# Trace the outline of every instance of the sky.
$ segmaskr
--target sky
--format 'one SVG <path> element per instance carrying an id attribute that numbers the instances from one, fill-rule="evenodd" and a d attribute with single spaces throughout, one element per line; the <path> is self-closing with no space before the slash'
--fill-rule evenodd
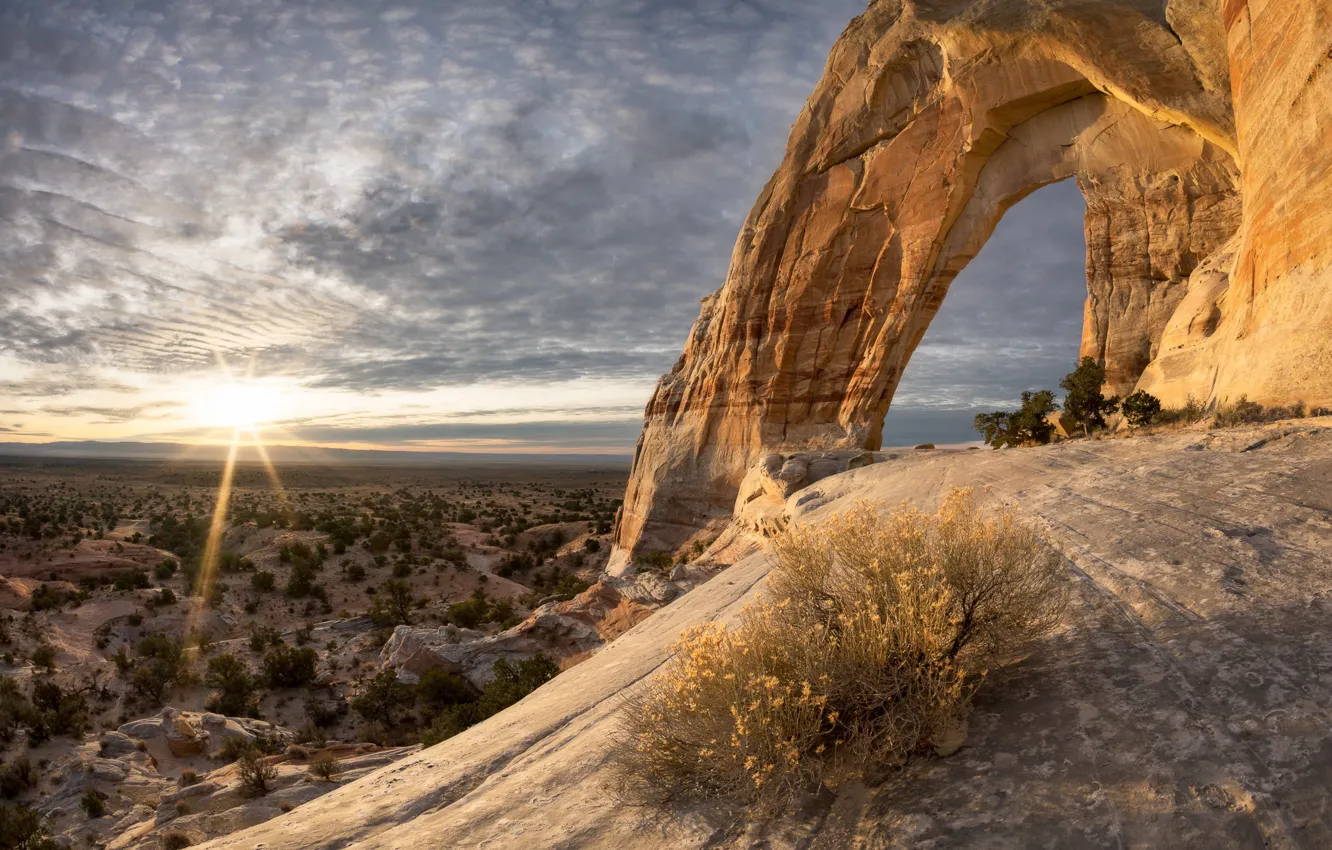
<path id="1" fill-rule="evenodd" d="M 782 154 L 790 125 L 820 75 L 827 50 L 864 0 L 165 0 L 0 0 L 0 441 L 113 440 L 204 442 L 226 439 L 236 425 L 263 424 L 269 441 L 361 448 L 594 453 L 629 453 L 655 380 L 676 360 L 703 298 L 722 284 L 738 228 Z M 1076 357 L 1083 296 L 1082 200 L 1071 186 L 1040 191 L 1010 213 L 981 257 L 960 277 L 907 371 L 886 427 L 887 444 L 969 439 L 972 413 L 1011 403 L 1024 388 L 1053 385 Z"/>

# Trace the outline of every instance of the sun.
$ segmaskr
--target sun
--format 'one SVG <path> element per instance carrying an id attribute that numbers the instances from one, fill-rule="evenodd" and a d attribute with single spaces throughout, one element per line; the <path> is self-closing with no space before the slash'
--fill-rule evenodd
<path id="1" fill-rule="evenodd" d="M 202 424 L 209 427 L 245 430 L 257 430 L 267 424 L 274 422 L 280 415 L 283 397 L 276 387 L 258 383 L 235 381 L 225 381 L 201 393 L 196 405 L 196 418 Z"/>

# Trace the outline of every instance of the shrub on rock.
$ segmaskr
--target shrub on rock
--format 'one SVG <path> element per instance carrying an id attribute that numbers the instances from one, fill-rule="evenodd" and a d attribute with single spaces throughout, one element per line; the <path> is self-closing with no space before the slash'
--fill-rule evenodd
<path id="1" fill-rule="evenodd" d="M 710 623 L 685 635 L 668 667 L 625 700 L 617 765 L 618 779 L 631 795 L 649 799 L 718 798 L 765 810 L 781 806 L 818 786 L 871 775 L 922 753 L 955 748 L 972 696 L 988 671 L 1022 645 L 1049 632 L 1062 617 L 1068 580 L 1058 559 L 1034 531 L 1018 523 L 1010 511 L 982 514 L 969 491 L 955 491 L 932 516 L 904 506 L 890 513 L 869 504 L 820 526 L 793 529 L 777 540 L 769 598 L 747 609 L 734 629 Z"/>

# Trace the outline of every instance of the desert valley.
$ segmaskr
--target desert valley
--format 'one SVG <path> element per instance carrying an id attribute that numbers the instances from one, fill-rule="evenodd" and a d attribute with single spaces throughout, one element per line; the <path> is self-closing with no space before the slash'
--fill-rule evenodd
<path id="1" fill-rule="evenodd" d="M 805 3 L 484 4 L 133 1 L 118 9 L 14 0 L 0 14 L 0 367 L 0 627 L 0 850 L 380 850 L 472 848 L 839 850 L 843 848 L 1332 848 L 1332 160 L 1332 0 L 877 0 L 836 12 Z M 756 187 L 755 151 L 781 160 L 741 223 Z M 721 269 L 738 223 L 722 287 L 703 297 L 696 278 Z M 1061 205 L 1039 229 L 1023 216 L 1040 197 Z M 783 154 L 772 133 L 793 119 Z M 1079 315 L 1056 310 L 1071 288 Z"/>

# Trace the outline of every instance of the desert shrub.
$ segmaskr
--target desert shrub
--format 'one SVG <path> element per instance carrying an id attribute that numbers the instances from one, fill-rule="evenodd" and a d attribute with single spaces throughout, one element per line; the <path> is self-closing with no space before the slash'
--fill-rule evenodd
<path id="1" fill-rule="evenodd" d="M 301 648 L 281 646 L 270 650 L 263 658 L 264 676 L 273 687 L 298 687 L 310 684 L 315 680 L 317 671 L 317 652 L 312 648 Z"/>
<path id="2" fill-rule="evenodd" d="M 1044 390 L 1035 392 L 1022 392 L 1021 405 L 1017 411 L 998 411 L 987 414 L 979 414 L 974 419 L 973 426 L 982 436 L 985 443 L 996 449 L 1029 445 L 1044 445 L 1051 441 L 1054 430 L 1047 417 L 1056 410 L 1053 391 Z"/>
<path id="3" fill-rule="evenodd" d="M 1307 414 L 1306 407 L 1301 401 L 1288 406 L 1276 406 L 1270 407 L 1248 400 L 1246 396 L 1241 396 L 1236 402 L 1223 402 L 1216 407 L 1214 418 L 1214 427 L 1228 428 L 1249 424 L 1258 424 L 1282 420 L 1304 418 Z"/>
<path id="4" fill-rule="evenodd" d="M 133 667 L 129 680 L 130 689 L 136 695 L 156 705 L 160 705 L 171 688 L 187 674 L 187 664 L 181 643 L 176 640 L 159 636 L 150 636 L 140 641 L 136 651 L 140 657 Z"/>
<path id="5" fill-rule="evenodd" d="M 89 710 L 86 698 L 81 692 L 73 689 L 65 690 L 53 681 L 35 681 L 32 686 L 31 699 L 33 714 L 27 723 L 29 744 L 36 744 L 55 736 L 81 736 L 88 722 Z"/>
<path id="6" fill-rule="evenodd" d="M 16 804 L 0 803 L 0 848 L 16 850 L 58 850 L 61 846 L 51 839 L 46 822 L 39 814 L 24 806 Z"/>
<path id="7" fill-rule="evenodd" d="M 251 586 L 256 592 L 263 593 L 272 592 L 276 587 L 276 577 L 272 572 L 261 570 L 251 574 Z"/>
<path id="8" fill-rule="evenodd" d="M 209 710 L 228 715 L 236 716 L 248 714 L 253 707 L 253 699 L 256 689 L 255 679 L 245 664 L 230 653 L 209 659 L 203 683 L 214 690 L 206 706 Z"/>
<path id="9" fill-rule="evenodd" d="M 368 723 L 379 722 L 390 728 L 394 725 L 401 711 L 412 705 L 415 699 L 412 689 L 398 680 L 396 672 L 391 668 L 381 671 L 368 681 L 361 693 L 352 702 L 352 708 Z"/>
<path id="10" fill-rule="evenodd" d="M 278 772 L 275 766 L 269 762 L 258 748 L 247 748 L 237 760 L 237 771 L 242 790 L 247 796 L 256 797 L 263 796 L 271 791 L 278 777 Z"/>
<path id="11" fill-rule="evenodd" d="M 257 653 L 263 652 L 268 646 L 282 646 L 284 642 L 281 634 L 275 627 L 251 623 L 249 630 L 249 637 L 248 641 L 250 649 Z"/>
<path id="12" fill-rule="evenodd" d="M 1104 428 L 1106 424 L 1105 417 L 1118 410 L 1120 401 L 1118 397 L 1105 398 L 1101 392 L 1106 376 L 1105 367 L 1092 357 L 1083 357 L 1076 369 L 1061 380 L 1060 387 L 1067 392 L 1062 409 L 1075 425 L 1080 425 L 1088 436 L 1092 430 Z"/>
<path id="13" fill-rule="evenodd" d="M 1150 424 L 1156 420 L 1162 409 L 1160 400 L 1153 395 L 1142 390 L 1137 390 L 1126 397 L 1123 402 L 1121 408 L 1125 418 L 1131 427 L 1142 427 Z"/>
<path id="14" fill-rule="evenodd" d="M 411 612 L 414 601 L 410 583 L 395 579 L 389 579 L 380 586 L 380 591 L 369 613 L 376 625 L 383 627 L 411 624 Z"/>
<path id="15" fill-rule="evenodd" d="M 934 748 L 960 728 L 974 692 L 987 671 L 1025 643 L 1050 631 L 1062 616 L 1068 580 L 1056 556 L 1007 510 L 988 516 L 976 509 L 970 491 L 955 491 L 933 516 L 904 505 L 888 514 L 868 503 L 817 528 L 795 528 L 777 540 L 769 597 L 746 610 L 734 629 L 711 624 L 687 633 L 664 672 L 627 696 L 616 763 L 619 780 L 631 795 L 649 798 L 719 798 L 758 808 L 776 807 L 815 787 L 874 774 Z"/>
<path id="16" fill-rule="evenodd" d="M 477 695 L 468 683 L 458 675 L 439 669 L 431 669 L 422 675 L 416 690 L 417 699 L 427 710 L 437 710 L 448 706 L 477 701 Z"/>
<path id="17" fill-rule="evenodd" d="M 1176 408 L 1167 408 L 1163 407 L 1156 417 L 1156 423 L 1163 425 L 1175 425 L 1186 426 L 1200 421 L 1206 416 L 1207 410 L 1206 406 L 1196 400 L 1193 396 L 1189 396 L 1183 406 Z"/>
<path id="18" fill-rule="evenodd" d="M 0 767 L 0 795 L 7 799 L 13 799 L 28 790 L 37 787 L 40 778 L 34 766 L 26 754 L 20 754 L 11 761 Z"/>
<path id="19" fill-rule="evenodd" d="M 353 583 L 358 582 L 364 579 L 366 575 L 366 571 L 362 565 L 353 563 L 347 567 L 345 572 L 346 580 Z"/>
<path id="20" fill-rule="evenodd" d="M 89 819 L 95 819 L 104 816 L 106 812 L 106 807 L 102 798 L 94 790 L 88 789 L 82 796 L 79 803 L 80 807 Z"/>
<path id="21" fill-rule="evenodd" d="M 471 599 L 449 605 L 448 612 L 448 621 L 462 628 L 474 629 L 488 619 L 490 605 L 479 587 Z"/>
<path id="22" fill-rule="evenodd" d="M 115 575 L 113 587 L 118 591 L 127 591 L 146 588 L 151 585 L 147 574 L 144 570 L 138 568 Z"/>
<path id="23" fill-rule="evenodd" d="M 332 755 L 328 753 L 322 753 L 311 760 L 308 767 L 309 774 L 319 780 L 326 782 L 333 782 L 341 774 L 342 770 L 338 760 Z"/>
<path id="24" fill-rule="evenodd" d="M 157 595 L 151 599 L 151 604 L 155 606 L 168 606 L 174 604 L 178 601 L 175 593 L 169 587 L 164 587 L 159 590 Z"/>
<path id="25" fill-rule="evenodd" d="M 179 784 L 184 787 L 192 786 L 199 782 L 198 774 L 192 770 L 184 770 L 181 775 L 179 780 Z"/>
<path id="26" fill-rule="evenodd" d="M 674 563 L 669 552 L 656 552 L 640 556 L 638 560 L 640 564 L 661 571 L 668 571 L 673 567 Z"/>
<path id="27" fill-rule="evenodd" d="M 193 844 L 192 840 L 185 833 L 178 831 L 167 831 L 162 834 L 161 838 L 161 842 L 163 850 L 184 850 Z"/>
<path id="28" fill-rule="evenodd" d="M 914 446 L 915 450 L 923 451 L 934 450 L 937 446 L 933 443 L 924 443 Z"/>
<path id="29" fill-rule="evenodd" d="M 166 580 L 172 577 L 176 572 L 178 568 L 176 562 L 170 559 L 165 559 L 154 568 L 154 576 L 160 580 Z"/>
<path id="30" fill-rule="evenodd" d="M 58 609 L 69 601 L 66 595 L 47 584 L 42 584 L 31 594 L 30 603 L 33 611 L 42 611 Z"/>
<path id="31" fill-rule="evenodd" d="M 584 543 L 584 550 L 589 553 L 596 553 L 600 551 L 601 545 L 597 539 L 593 538 L 588 538 Z"/>
<path id="32" fill-rule="evenodd" d="M 52 673 L 56 668 L 56 651 L 54 647 L 48 643 L 42 643 L 33 649 L 32 658 L 32 663 L 36 666 Z"/>
<path id="33" fill-rule="evenodd" d="M 558 674 L 559 666 L 545 655 L 539 654 L 516 663 L 502 659 L 493 663 L 491 680 L 478 696 L 449 704 L 430 701 L 431 697 L 440 697 L 439 691 L 422 694 L 420 688 L 427 686 L 424 676 L 418 690 L 427 714 L 433 715 L 423 742 L 430 746 L 450 737 L 494 715 L 516 703 Z M 461 696 L 456 690 L 450 689 L 450 696 Z"/>

